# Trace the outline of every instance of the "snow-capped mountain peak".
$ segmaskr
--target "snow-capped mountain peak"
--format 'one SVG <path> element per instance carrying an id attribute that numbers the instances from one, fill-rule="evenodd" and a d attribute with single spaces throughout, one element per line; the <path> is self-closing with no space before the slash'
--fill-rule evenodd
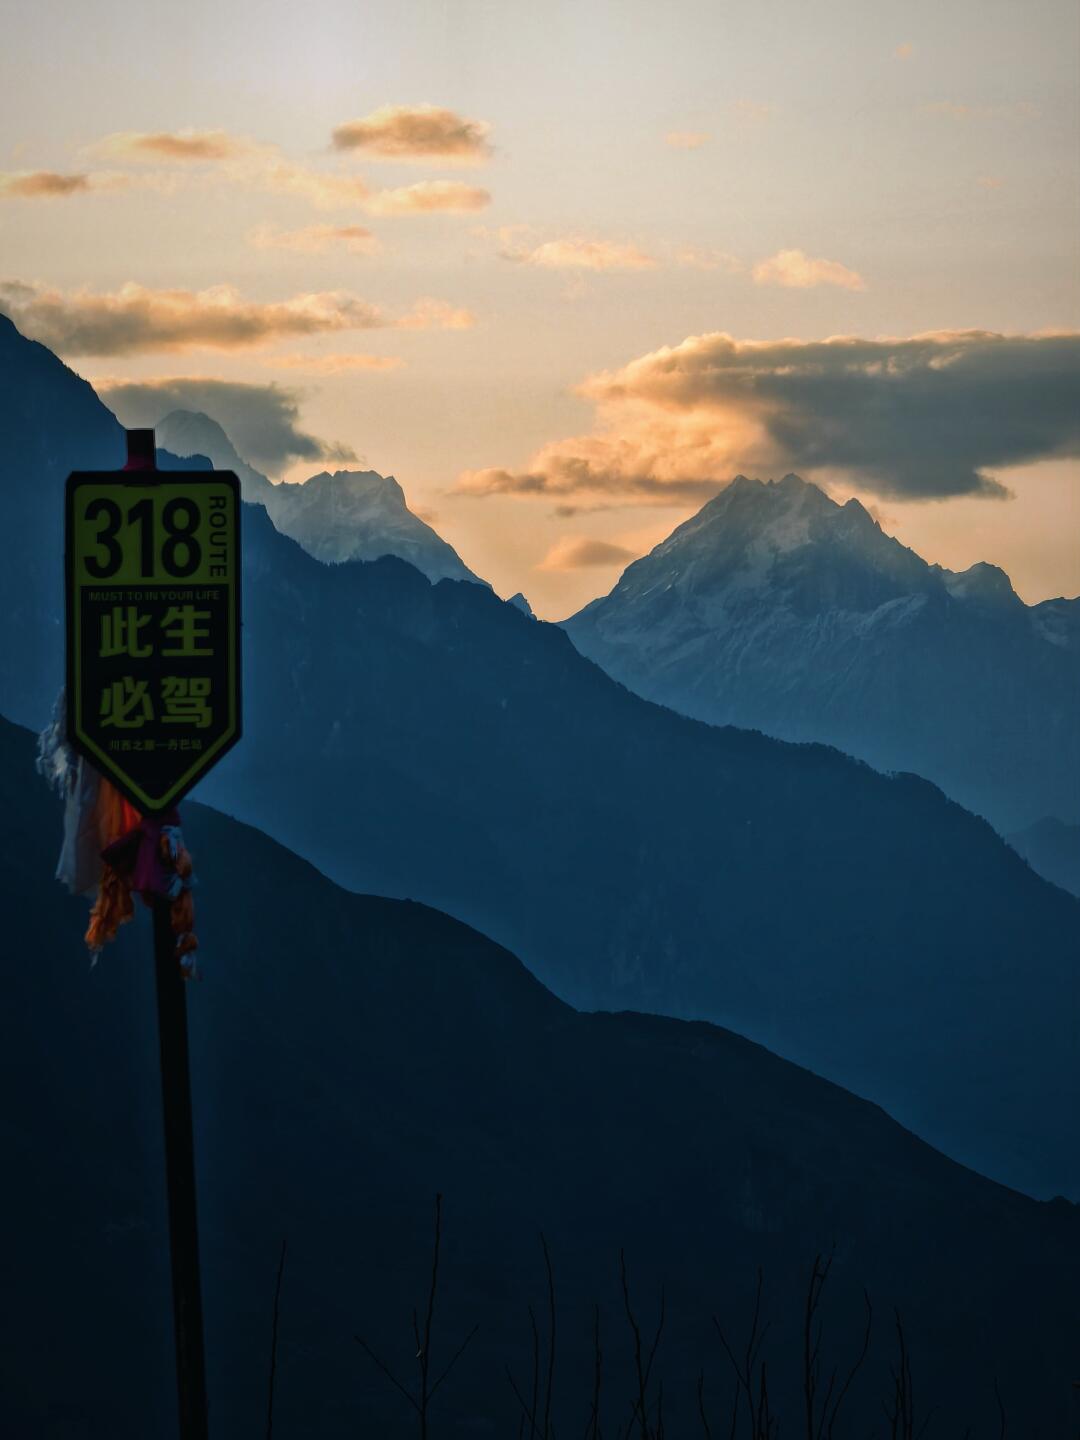
<path id="1" fill-rule="evenodd" d="M 759 729 L 786 739 L 827 741 L 884 768 L 911 770 L 939 782 L 960 802 L 1009 826 L 1046 812 L 1080 817 L 1076 657 L 1080 649 L 1080 599 L 1026 606 L 1001 568 L 981 561 L 959 574 L 929 563 L 887 533 L 855 498 L 840 505 L 816 486 L 790 474 L 775 482 L 738 477 L 660 544 L 626 569 L 613 589 L 564 623 L 577 648 L 637 693 L 701 720 Z"/>
<path id="2" fill-rule="evenodd" d="M 223 428 L 213 418 L 198 412 L 174 411 L 155 426 L 158 444 L 181 456 L 203 454 L 219 469 L 231 469 L 238 474 L 244 499 L 265 506 L 276 528 L 297 541 L 308 552 L 324 562 L 337 563 L 353 559 L 374 560 L 390 554 L 410 562 L 433 582 L 445 578 L 484 583 L 465 566 L 456 552 L 435 530 L 409 509 L 403 489 L 393 476 L 383 476 L 374 471 L 322 471 L 303 482 L 275 484 L 241 458 Z"/>

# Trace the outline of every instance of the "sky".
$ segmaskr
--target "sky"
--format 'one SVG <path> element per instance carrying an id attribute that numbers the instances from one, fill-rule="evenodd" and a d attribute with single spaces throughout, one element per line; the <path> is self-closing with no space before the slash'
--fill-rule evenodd
<path id="1" fill-rule="evenodd" d="M 1080 13 L 1072 0 L 799 3 L 465 0 L 285 4 L 275 0 L 37 2 L 5 18 L 5 85 L 0 93 L 0 308 L 100 388 L 156 385 L 170 404 L 189 393 L 228 430 L 252 436 L 245 457 L 278 480 L 349 466 L 397 476 L 409 500 L 502 595 L 521 590 L 546 619 L 572 614 L 740 471 L 766 478 L 794 471 L 866 504 L 887 529 L 929 559 L 959 570 L 981 559 L 1003 566 L 1026 601 L 1080 592 Z"/>

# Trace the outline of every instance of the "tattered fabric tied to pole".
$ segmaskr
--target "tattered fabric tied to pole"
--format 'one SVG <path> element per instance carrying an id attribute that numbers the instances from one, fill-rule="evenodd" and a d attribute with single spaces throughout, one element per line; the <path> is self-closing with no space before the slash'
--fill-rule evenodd
<path id="1" fill-rule="evenodd" d="M 82 757 L 76 755 L 67 742 L 65 723 L 66 708 L 63 692 L 55 705 L 52 723 L 39 735 L 37 768 L 65 801 L 63 842 L 56 875 L 70 892 L 94 898 L 85 940 L 95 962 L 105 944 L 114 939 L 120 926 L 133 917 L 135 893 L 149 906 L 158 898 L 169 900 L 176 959 L 185 978 L 196 977 L 195 958 L 198 942 L 194 932 L 193 888 L 195 880 L 191 858 L 185 846 L 176 808 L 161 816 L 145 817 Z"/>

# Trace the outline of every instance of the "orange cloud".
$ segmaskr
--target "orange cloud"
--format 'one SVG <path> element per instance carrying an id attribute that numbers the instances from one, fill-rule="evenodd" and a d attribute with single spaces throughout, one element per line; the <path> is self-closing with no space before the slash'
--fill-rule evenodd
<path id="1" fill-rule="evenodd" d="M 594 432 L 554 441 L 542 447 L 522 469 L 495 467 L 463 473 L 455 486 L 460 494 L 557 497 L 563 512 L 619 505 L 671 505 L 706 500 L 734 473 L 780 473 L 793 469 L 827 478 L 838 475 L 878 495 L 921 499 L 968 495 L 1002 498 L 1008 495 L 992 471 L 1041 459 L 1080 456 L 1080 415 L 1074 401 L 1080 378 L 1080 334 L 1014 335 L 962 331 L 870 340 L 848 335 L 821 341 L 740 341 L 722 332 L 690 337 L 679 345 L 649 352 L 620 369 L 589 376 L 577 391 L 597 407 Z"/>
<path id="2" fill-rule="evenodd" d="M 65 355 L 113 355 L 152 352 L 177 352 L 195 348 L 230 350 L 250 348 L 284 338 L 380 327 L 390 323 L 377 307 L 344 292 L 308 293 L 278 302 L 245 301 L 233 287 L 221 286 L 201 291 L 151 289 L 131 283 L 112 293 L 76 292 L 17 284 L 0 284 L 0 300 L 27 333 Z"/>
<path id="3" fill-rule="evenodd" d="M 364 118 L 351 121 L 336 127 L 332 133 L 332 144 L 338 150 L 360 150 L 373 159 L 400 161 L 436 161 L 446 164 L 478 164 L 490 158 L 491 148 L 487 138 L 491 127 L 484 122 L 467 119 L 451 110 L 430 105 L 406 106 L 383 106 Z"/>
<path id="4" fill-rule="evenodd" d="M 895 58 L 902 61 L 906 61 L 912 57 L 914 53 L 914 47 L 911 43 L 905 42 L 896 46 L 893 53 Z"/>
<path id="5" fill-rule="evenodd" d="M 371 354 L 356 353 L 315 356 L 292 354 L 267 357 L 260 362 L 268 368 L 300 371 L 321 375 L 333 375 L 361 371 L 387 371 L 401 368 L 406 364 L 402 358 L 394 356 L 379 356 Z"/>
<path id="6" fill-rule="evenodd" d="M 603 567 L 623 567 L 629 562 L 637 558 L 634 552 L 622 546 L 601 540 L 580 536 L 562 536 L 552 547 L 544 558 L 535 568 L 546 571 L 563 571 L 582 568 Z"/>
<path id="7" fill-rule="evenodd" d="M 411 310 L 395 322 L 396 328 L 421 330 L 432 329 L 445 329 L 458 330 L 471 328 L 475 322 L 474 316 L 467 309 L 454 307 L 447 302 L 427 297 L 423 297 L 415 302 Z"/>
<path id="8" fill-rule="evenodd" d="M 54 170 L 0 170 L 0 195 L 19 200 L 54 200 L 61 196 L 80 193 L 95 189 L 94 179 L 86 174 L 60 174 Z"/>
<path id="9" fill-rule="evenodd" d="M 711 139 L 709 132 L 697 131 L 670 131 L 665 136 L 665 142 L 669 147 L 677 149 L 699 149 Z"/>
<path id="10" fill-rule="evenodd" d="M 512 236 L 518 232 L 518 227 L 506 227 L 499 232 L 502 243 L 500 254 L 507 259 L 544 268 L 595 270 L 638 270 L 656 267 L 657 260 L 634 245 L 579 237 L 550 240 L 534 247 L 513 242 Z"/>
<path id="11" fill-rule="evenodd" d="M 327 225 L 315 225 L 291 231 L 276 231 L 270 226 L 259 226 L 250 236 L 251 243 L 258 249 L 282 249 L 305 253 L 320 253 L 339 246 L 351 254 L 370 254 L 378 249 L 378 241 L 371 231 L 360 225 L 331 226 Z"/>
<path id="12" fill-rule="evenodd" d="M 118 158 L 136 161 L 199 163 L 227 160 L 244 153 L 250 148 L 249 143 L 220 130 L 198 131 L 189 129 L 173 132 L 119 132 L 108 136 L 94 148 Z"/>
<path id="13" fill-rule="evenodd" d="M 358 177 L 311 170 L 283 161 L 275 161 L 238 174 L 237 179 L 253 181 L 273 191 L 299 195 L 321 208 L 339 208 L 347 206 L 366 206 L 372 192 L 366 182 Z"/>
<path id="14" fill-rule="evenodd" d="M 732 102 L 730 109 L 736 121 L 742 128 L 761 126 L 772 117 L 775 107 L 770 104 L 748 99 L 739 99 Z"/>
<path id="15" fill-rule="evenodd" d="M 736 274 L 743 270 L 743 263 L 736 257 L 726 252 L 713 249 L 705 249 L 698 247 L 687 246 L 678 248 L 674 254 L 674 262 L 681 266 L 705 270 L 722 270 L 729 274 Z"/>
<path id="16" fill-rule="evenodd" d="M 487 190 L 458 182 L 444 181 L 424 181 L 409 186 L 373 192 L 367 199 L 365 207 L 369 213 L 382 216 L 396 216 L 435 213 L 467 213 L 485 208 L 491 201 L 491 195 Z"/>
<path id="17" fill-rule="evenodd" d="M 838 262 L 811 258 L 799 249 L 784 250 L 754 266 L 752 276 L 755 283 L 793 288 L 811 288 L 826 285 L 857 291 L 865 290 L 866 286 L 862 276 Z"/>

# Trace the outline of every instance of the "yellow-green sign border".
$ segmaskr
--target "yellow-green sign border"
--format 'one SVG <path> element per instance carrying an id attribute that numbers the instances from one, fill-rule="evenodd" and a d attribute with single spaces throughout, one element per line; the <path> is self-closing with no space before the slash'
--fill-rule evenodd
<path id="1" fill-rule="evenodd" d="M 65 490 L 66 702 L 68 743 L 88 760 L 143 814 L 156 815 L 173 808 L 242 735 L 241 609 L 242 563 L 240 481 L 233 471 L 162 471 L 143 469 L 129 471 L 76 471 L 68 475 Z M 229 714 L 227 728 L 208 750 L 201 752 L 184 773 L 160 798 L 147 795 L 130 777 L 116 769 L 116 761 L 80 730 L 79 660 L 80 618 L 76 603 L 74 521 L 75 495 L 80 486 L 91 484 L 143 489 L 161 486 L 224 484 L 234 495 L 234 576 L 229 586 L 229 614 L 228 618 L 229 672 L 234 681 L 229 687 Z"/>

